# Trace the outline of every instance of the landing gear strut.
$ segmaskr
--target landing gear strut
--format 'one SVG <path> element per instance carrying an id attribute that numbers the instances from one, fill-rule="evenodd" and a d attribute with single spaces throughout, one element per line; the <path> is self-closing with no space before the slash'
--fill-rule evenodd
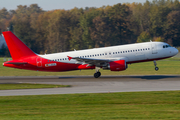
<path id="1" fill-rule="evenodd" d="M 94 73 L 94 77 L 97 78 L 101 76 L 101 72 L 100 74 L 99 69 L 101 68 L 97 67 L 96 68 L 96 73 Z"/>
<path id="2" fill-rule="evenodd" d="M 156 61 L 154 61 L 155 70 L 158 71 L 160 69 L 155 65 L 157 65 Z"/>

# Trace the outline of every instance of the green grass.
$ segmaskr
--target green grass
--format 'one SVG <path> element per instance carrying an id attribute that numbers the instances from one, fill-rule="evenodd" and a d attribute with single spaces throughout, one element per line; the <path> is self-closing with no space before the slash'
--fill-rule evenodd
<path id="1" fill-rule="evenodd" d="M 83 94 L 77 94 L 55 95 L 28 96 L 16 96 L 0 97 L 0 119 L 3 120 L 128 120 L 126 119 L 133 120 L 176 120 L 180 120 L 180 91 L 166 91 L 164 92 L 135 92 L 119 93 L 115 93 Z"/>
<path id="2" fill-rule="evenodd" d="M 0 84 L 0 90 L 6 90 L 21 89 L 32 89 L 47 88 L 55 88 L 66 87 L 70 87 L 70 85 L 58 85 L 44 84 L 36 84 L 22 83 L 18 83 L 16 84 Z"/>
<path id="3" fill-rule="evenodd" d="M 155 71 L 154 68 L 154 64 L 151 60 L 151 62 L 146 62 L 133 64 L 129 65 L 127 70 L 118 72 L 113 72 L 109 70 L 100 70 L 103 76 L 104 75 L 159 75 L 170 74 L 174 75 L 176 74 L 180 74 L 180 58 L 169 58 L 171 59 L 160 60 L 162 61 L 157 61 L 157 66 L 159 67 L 159 71 Z M 81 70 L 65 72 L 46 72 L 34 71 L 24 70 L 12 68 L 5 67 L 1 65 L 0 66 L 0 76 L 53 76 L 70 75 L 90 75 L 92 76 L 94 74 L 95 70 Z M 3 62 L 3 58 L 0 58 L 0 64 L 4 63 Z"/>

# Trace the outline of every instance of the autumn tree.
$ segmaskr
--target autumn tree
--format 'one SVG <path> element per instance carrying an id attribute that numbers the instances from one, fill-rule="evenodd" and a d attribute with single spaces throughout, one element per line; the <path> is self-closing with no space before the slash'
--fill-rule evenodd
<path id="1" fill-rule="evenodd" d="M 150 33 L 155 37 L 157 36 L 158 37 L 163 35 L 164 31 L 165 24 L 167 20 L 167 17 L 166 17 L 171 10 L 166 6 L 163 0 L 159 0 L 156 4 L 156 2 L 154 2 L 152 7 L 151 8 L 149 16 L 150 16 L 151 27 L 150 28 Z"/>
<path id="2" fill-rule="evenodd" d="M 82 9 L 75 8 L 70 11 L 70 12 L 72 16 L 71 15 L 70 22 L 71 24 L 69 34 L 70 32 L 70 37 L 71 37 L 69 42 L 70 46 L 70 50 L 75 50 L 73 49 L 77 50 L 80 50 L 85 48 L 84 45 L 84 43 L 82 39 L 83 31 L 82 27 L 80 25 L 80 17 L 84 14 L 84 10 L 81 8 Z"/>
<path id="3" fill-rule="evenodd" d="M 94 42 L 95 43 L 95 47 L 98 47 L 96 48 L 101 47 L 110 46 L 112 29 L 112 25 L 109 21 L 109 18 L 107 17 L 103 17 L 97 16 L 97 17 L 93 19 L 93 25 L 95 26 L 90 28 L 91 34 L 91 38 Z"/>
<path id="4" fill-rule="evenodd" d="M 111 41 L 111 45 L 117 45 L 128 43 L 128 40 L 131 39 L 131 35 L 133 34 L 133 30 L 132 32 L 129 28 L 130 25 L 129 16 L 131 13 L 130 9 L 129 8 L 129 7 L 124 4 L 122 6 L 120 3 L 113 6 L 113 7 L 108 10 L 107 15 L 108 16 L 110 20 L 109 19 L 110 24 L 114 25 L 113 26 L 112 31 Z"/>
<path id="5" fill-rule="evenodd" d="M 180 17 L 180 11 L 172 11 L 172 12 L 168 14 L 167 19 L 167 24 L 166 26 L 164 35 L 166 39 L 166 42 L 168 42 L 169 38 L 172 42 L 172 45 L 175 46 L 180 46 L 180 21 L 179 23 Z"/>
<path id="6" fill-rule="evenodd" d="M 13 29 L 14 33 L 34 51 L 38 53 L 39 53 L 38 46 L 36 43 L 36 39 L 35 41 L 34 37 L 36 33 L 35 31 L 36 31 L 31 25 L 32 21 L 31 20 L 32 16 L 36 16 L 36 17 L 41 13 L 43 12 L 41 8 L 36 4 L 33 4 L 28 7 L 26 5 L 24 6 L 21 5 L 17 6 L 17 8 L 14 15 L 12 19 L 13 25 Z"/>
<path id="7" fill-rule="evenodd" d="M 99 11 L 94 8 L 91 8 L 87 9 L 85 13 L 80 17 L 80 24 L 79 22 L 81 29 L 82 27 L 83 32 L 82 36 L 83 46 L 82 45 L 83 49 L 92 48 L 94 47 L 93 42 L 90 35 L 90 29 L 88 29 L 92 26 L 93 22 L 93 19 L 100 14 L 100 11 Z"/>
<path id="8" fill-rule="evenodd" d="M 147 31 L 145 31 L 141 33 L 137 40 L 138 43 L 143 42 L 148 42 L 152 39 L 150 35 Z"/>

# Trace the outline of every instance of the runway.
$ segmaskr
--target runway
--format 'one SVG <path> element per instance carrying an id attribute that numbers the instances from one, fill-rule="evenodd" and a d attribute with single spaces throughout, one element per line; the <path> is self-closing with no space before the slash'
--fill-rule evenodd
<path id="1" fill-rule="evenodd" d="M 99 93 L 120 92 L 125 92 L 146 91 L 163 91 L 176 90 L 180 90 L 180 75 L 145 75 L 140 76 L 103 76 L 97 79 L 92 77 L 93 76 L 38 76 L 18 77 L 0 77 L 0 84 L 11 83 L 30 83 L 51 84 L 57 84 L 68 85 L 72 85 L 72 87 L 62 88 L 37 89 L 33 89 L 13 90 L 0 90 L 0 96 L 7 96 L 28 95 L 42 95 L 61 94 L 65 94 L 86 93 Z"/>

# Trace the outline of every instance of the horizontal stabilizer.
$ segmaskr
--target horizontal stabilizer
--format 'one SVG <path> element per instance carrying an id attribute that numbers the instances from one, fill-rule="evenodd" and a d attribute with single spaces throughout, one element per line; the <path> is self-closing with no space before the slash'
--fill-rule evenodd
<path id="1" fill-rule="evenodd" d="M 23 64 L 27 64 L 27 62 L 6 62 L 6 64 L 13 64 L 18 65 Z"/>

